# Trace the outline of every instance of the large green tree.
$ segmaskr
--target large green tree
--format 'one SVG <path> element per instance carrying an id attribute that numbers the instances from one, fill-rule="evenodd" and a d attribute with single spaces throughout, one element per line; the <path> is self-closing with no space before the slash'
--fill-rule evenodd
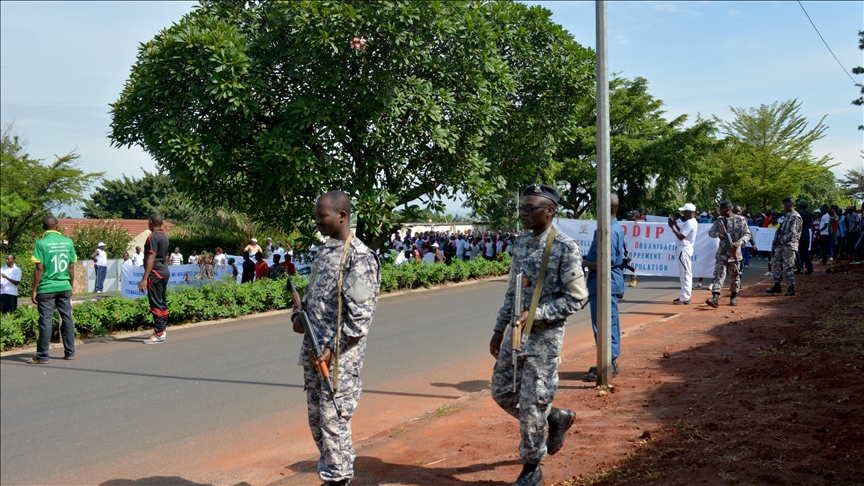
<path id="1" fill-rule="evenodd" d="M 141 145 L 176 182 L 181 190 L 196 194 L 202 203 L 230 207 L 287 230 L 309 221 L 314 200 L 326 189 L 340 188 L 354 197 L 358 235 L 375 248 L 394 226 L 393 210 L 416 202 L 439 210 L 442 198 L 463 189 L 478 205 L 506 189 L 506 175 L 521 167 L 533 179 L 546 155 L 528 149 L 546 145 L 562 113 L 569 109 L 573 93 L 585 90 L 587 52 L 552 21 L 548 10 L 509 2 L 455 1 L 309 2 L 250 2 L 208 1 L 142 46 L 120 99 L 112 105 L 112 141 L 117 146 Z M 537 141 L 526 139 L 536 126 Z M 518 123 L 513 135 L 508 123 Z"/>
<path id="2" fill-rule="evenodd" d="M 714 127 L 712 122 L 699 119 L 692 126 L 686 127 L 687 116 L 683 115 L 671 120 L 666 119 L 662 101 L 650 95 L 646 78 L 629 79 L 617 77 L 610 81 L 610 136 L 611 182 L 619 197 L 622 210 L 640 207 L 664 208 L 699 199 L 712 200 L 711 191 L 703 186 L 709 186 L 710 171 L 706 171 L 704 160 L 718 149 L 718 142 L 713 137 Z M 561 145 L 558 155 L 561 162 L 554 179 L 562 183 L 563 194 L 562 207 L 578 216 L 594 209 L 596 193 L 596 103 L 594 99 L 585 99 L 578 107 L 579 121 L 569 126 L 568 141 Z"/>
<path id="3" fill-rule="evenodd" d="M 14 124 L 8 123 L 3 126 L 0 142 L 0 240 L 5 240 L 3 251 L 21 251 L 20 245 L 24 238 L 28 241 L 33 239 L 25 237 L 41 231 L 41 218 L 62 208 L 84 200 L 82 195 L 92 183 L 97 182 L 104 173 L 86 173 L 77 168 L 79 156 L 73 152 L 56 158 L 54 162 L 47 164 L 32 158 L 25 152 L 24 145 L 15 132 Z"/>
<path id="4" fill-rule="evenodd" d="M 106 180 L 102 182 L 102 186 L 96 189 L 82 207 L 85 217 L 104 219 L 113 218 L 136 219 L 147 219 L 151 213 L 158 212 L 171 222 L 182 223 L 190 217 L 190 205 L 176 189 L 174 183 L 166 174 L 143 171 L 144 175 L 141 179 L 130 178 L 124 175 L 122 179 Z"/>
<path id="5" fill-rule="evenodd" d="M 770 208 L 779 209 L 782 205 L 780 201 L 785 197 L 798 195 L 803 184 L 816 180 L 830 168 L 831 156 L 813 157 L 812 144 L 822 138 L 827 127 L 824 123 L 825 116 L 813 127 L 809 129 L 807 120 L 800 113 L 801 103 L 794 99 L 748 109 L 730 107 L 735 119 L 726 122 L 715 116 L 715 120 L 724 135 L 729 136 L 729 146 L 718 160 L 720 167 L 719 186 L 724 196 L 739 204 L 758 209 Z"/>
<path id="6" fill-rule="evenodd" d="M 851 169 L 846 174 L 839 182 L 840 186 L 847 196 L 859 202 L 864 201 L 864 170 L 857 170 Z"/>

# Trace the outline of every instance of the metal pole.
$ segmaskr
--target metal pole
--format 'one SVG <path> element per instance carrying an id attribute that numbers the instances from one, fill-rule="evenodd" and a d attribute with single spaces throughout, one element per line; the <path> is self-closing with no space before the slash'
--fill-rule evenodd
<path id="1" fill-rule="evenodd" d="M 601 386 L 610 384 L 611 374 L 611 250 L 610 225 L 611 214 L 610 199 L 610 186 L 609 109 L 606 11 L 606 0 L 596 0 L 596 50 L 597 54 L 596 71 L 597 91 L 596 95 L 597 127 L 597 240 L 598 257 L 597 264 L 598 269 L 597 282 L 597 384 Z"/>

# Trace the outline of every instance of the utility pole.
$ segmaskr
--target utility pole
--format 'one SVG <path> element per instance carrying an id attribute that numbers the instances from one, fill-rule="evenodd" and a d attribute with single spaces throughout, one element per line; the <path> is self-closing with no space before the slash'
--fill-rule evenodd
<path id="1" fill-rule="evenodd" d="M 609 385 L 611 378 L 611 246 L 610 229 L 611 210 L 610 197 L 610 154 L 609 139 L 610 135 L 607 43 L 606 0 L 596 0 L 596 76 L 597 90 L 596 94 L 597 130 L 597 245 L 598 253 L 597 302 L 597 386 Z"/>

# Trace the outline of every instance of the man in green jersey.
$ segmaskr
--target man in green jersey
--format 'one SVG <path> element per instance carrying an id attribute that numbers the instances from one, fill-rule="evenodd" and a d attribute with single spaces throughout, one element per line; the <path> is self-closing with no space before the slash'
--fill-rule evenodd
<path id="1" fill-rule="evenodd" d="M 49 349 L 55 305 L 61 318 L 60 332 L 64 348 L 64 357 L 68 360 L 74 359 L 75 352 L 74 343 L 75 335 L 71 301 L 74 278 L 74 264 L 77 260 L 72 240 L 57 231 L 58 221 L 53 215 L 43 218 L 42 225 L 45 232 L 42 238 L 36 242 L 31 260 L 35 265 L 32 299 L 33 303 L 37 305 L 39 313 L 39 337 L 37 343 L 37 354 L 26 363 L 31 364 L 45 364 L 49 362 Z"/>

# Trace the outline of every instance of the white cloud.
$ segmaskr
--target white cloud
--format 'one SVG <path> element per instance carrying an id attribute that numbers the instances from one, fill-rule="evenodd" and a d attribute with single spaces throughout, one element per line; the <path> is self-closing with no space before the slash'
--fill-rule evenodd
<path id="1" fill-rule="evenodd" d="M 741 11 L 734 9 L 727 11 L 727 13 L 728 15 L 734 17 L 741 17 L 742 15 Z"/>

